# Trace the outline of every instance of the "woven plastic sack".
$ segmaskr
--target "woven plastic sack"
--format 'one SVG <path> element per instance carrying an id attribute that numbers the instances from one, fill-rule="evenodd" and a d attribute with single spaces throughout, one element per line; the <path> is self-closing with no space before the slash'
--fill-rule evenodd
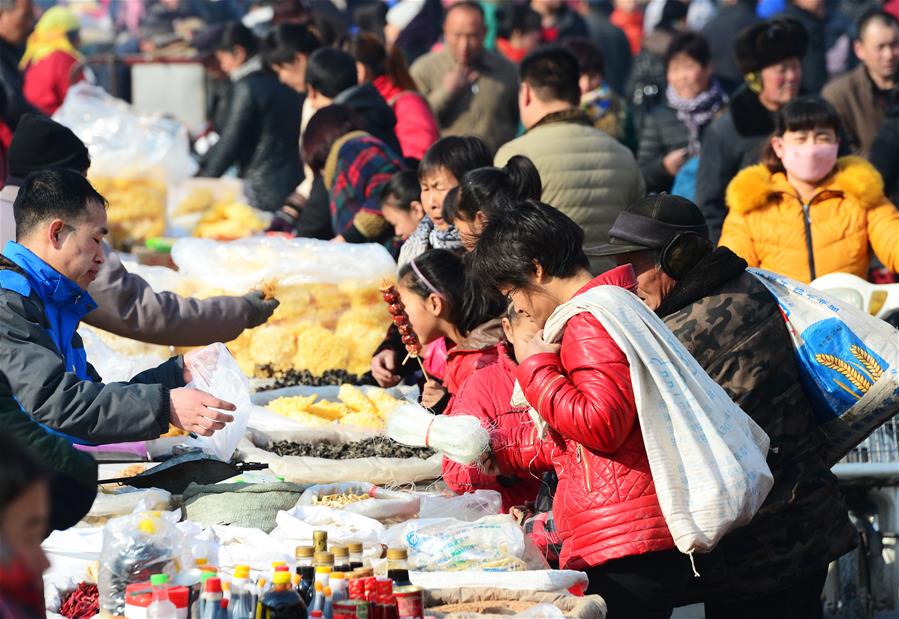
<path id="1" fill-rule="evenodd" d="M 371 498 L 344 505 L 341 509 L 346 512 L 358 514 L 380 521 L 401 518 L 407 519 L 416 516 L 419 511 L 419 497 L 409 493 L 388 490 L 366 482 L 343 482 L 343 483 L 309 486 L 297 502 L 295 506 L 312 506 L 317 504 L 316 500 L 322 497 L 344 494 L 357 495 L 367 495 Z"/>
<path id="2" fill-rule="evenodd" d="M 502 617 L 517 617 L 521 619 L 548 619 L 554 617 L 562 617 L 570 619 L 603 619 L 606 615 L 606 604 L 600 596 L 576 596 L 565 593 L 550 593 L 535 591 L 521 592 L 493 588 L 486 586 L 457 589 L 450 588 L 426 589 L 424 595 L 426 614 L 435 616 L 439 619 L 498 619 Z M 527 606 L 529 607 L 510 616 L 510 609 Z M 466 608 L 480 608 L 476 612 L 453 609 L 457 607 Z"/>
<path id="3" fill-rule="evenodd" d="M 276 526 L 277 512 L 292 509 L 306 488 L 304 485 L 288 483 L 266 484 L 220 484 L 203 486 L 192 483 L 183 492 L 183 508 L 186 519 L 207 526 L 220 525 L 254 528 L 269 534 Z"/>
<path id="4" fill-rule="evenodd" d="M 811 403 L 818 423 L 827 438 L 827 462 L 833 465 L 899 410 L 899 332 L 889 324 L 867 314 L 839 299 L 782 276 L 758 269 L 750 269 L 765 285 L 780 304 L 794 347 L 803 388 Z"/>
<path id="5" fill-rule="evenodd" d="M 210 437 L 200 437 L 190 440 L 205 452 L 227 462 L 231 457 L 245 434 L 251 409 L 249 393 L 249 382 L 226 347 L 220 342 L 191 353 L 185 357 L 185 363 L 192 373 L 192 382 L 187 386 L 201 390 L 236 406 L 236 410 L 230 413 L 235 419 L 224 428 L 216 432 Z"/>
<path id="6" fill-rule="evenodd" d="M 762 429 L 730 399 L 724 390 L 711 379 L 666 326 L 637 296 L 617 286 L 599 286 L 579 295 L 555 310 L 546 323 L 544 338 L 547 342 L 559 342 L 569 318 L 584 312 L 592 314 L 603 326 L 628 359 L 637 412 L 651 473 L 662 512 L 678 549 L 685 553 L 710 551 L 727 532 L 749 522 L 758 510 L 773 485 L 773 477 L 766 461 L 769 439 Z"/>

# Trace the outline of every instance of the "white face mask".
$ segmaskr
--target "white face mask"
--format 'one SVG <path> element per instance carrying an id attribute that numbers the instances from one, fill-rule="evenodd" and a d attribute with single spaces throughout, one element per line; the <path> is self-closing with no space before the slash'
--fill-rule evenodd
<path id="1" fill-rule="evenodd" d="M 783 151 L 781 162 L 789 175 L 804 182 L 815 183 L 826 177 L 833 169 L 836 163 L 838 150 L 838 144 L 805 144 L 797 145 L 784 143 L 782 147 Z"/>

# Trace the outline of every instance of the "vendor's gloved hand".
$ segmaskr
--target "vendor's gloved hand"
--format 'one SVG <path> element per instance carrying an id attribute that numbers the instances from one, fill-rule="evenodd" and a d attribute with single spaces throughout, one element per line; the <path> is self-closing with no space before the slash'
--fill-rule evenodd
<path id="1" fill-rule="evenodd" d="M 257 290 L 244 295 L 243 299 L 247 301 L 250 305 L 250 309 L 248 323 L 248 328 L 252 328 L 257 327 L 267 322 L 277 308 L 281 303 L 275 298 L 266 299 L 263 292 Z"/>

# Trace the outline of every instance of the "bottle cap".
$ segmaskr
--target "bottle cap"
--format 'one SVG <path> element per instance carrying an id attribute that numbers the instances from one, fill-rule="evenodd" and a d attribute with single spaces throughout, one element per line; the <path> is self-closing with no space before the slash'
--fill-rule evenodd
<path id="1" fill-rule="evenodd" d="M 315 582 L 314 584 L 314 588 L 316 592 L 319 592 L 323 591 L 323 586 L 321 582 Z"/>
<path id="2" fill-rule="evenodd" d="M 335 572 L 337 573 L 332 573 L 330 577 L 331 581 L 336 580 L 341 580 L 346 578 L 346 573 L 340 572 Z"/>
<path id="3" fill-rule="evenodd" d="M 295 549 L 295 559 L 306 558 L 312 558 L 315 554 L 313 546 L 300 546 Z"/>
<path id="4" fill-rule="evenodd" d="M 169 578 L 167 574 L 156 574 L 151 576 L 151 586 L 162 586 L 167 584 Z"/>
<path id="5" fill-rule="evenodd" d="M 197 567 L 201 567 L 207 564 L 208 562 L 207 558 L 203 557 L 199 557 L 194 559 L 194 565 Z"/>
<path id="6" fill-rule="evenodd" d="M 323 616 L 323 612 L 319 610 L 314 610 L 309 613 L 309 618 L 312 619 L 321 619 Z"/>
<path id="7" fill-rule="evenodd" d="M 407 560 L 408 556 L 407 550 L 403 548 L 389 548 L 387 551 L 387 560 Z"/>
<path id="8" fill-rule="evenodd" d="M 334 555 L 330 552 L 321 551 L 314 554 L 314 563 L 322 565 L 334 565 Z"/>
<path id="9" fill-rule="evenodd" d="M 349 553 L 347 546 L 331 546 L 330 551 L 335 557 L 348 557 Z"/>
<path id="10" fill-rule="evenodd" d="M 278 572 L 274 574 L 273 584 L 277 585 L 284 584 L 289 584 L 291 581 L 291 575 L 287 572 Z"/>
<path id="11" fill-rule="evenodd" d="M 155 535 L 157 531 L 157 526 L 155 522 L 148 518 L 140 521 L 138 525 L 138 530 L 143 533 L 147 535 Z"/>
<path id="12" fill-rule="evenodd" d="M 329 566 L 317 566 L 315 569 L 316 574 L 331 574 L 332 570 L 333 569 Z"/>
<path id="13" fill-rule="evenodd" d="M 241 579 L 249 579 L 250 570 L 249 566 L 240 565 L 235 567 L 234 574 L 234 578 Z"/>
<path id="14" fill-rule="evenodd" d="M 333 593 L 331 588 L 329 587 L 325 587 L 323 591 L 325 597 L 332 597 Z"/>
<path id="15" fill-rule="evenodd" d="M 358 554 L 363 552 L 363 544 L 359 542 L 350 542 L 347 546 L 350 553 L 354 554 Z"/>
<path id="16" fill-rule="evenodd" d="M 220 578 L 215 577 L 211 577 L 206 580 L 205 587 L 205 593 L 222 593 L 222 583 Z"/>

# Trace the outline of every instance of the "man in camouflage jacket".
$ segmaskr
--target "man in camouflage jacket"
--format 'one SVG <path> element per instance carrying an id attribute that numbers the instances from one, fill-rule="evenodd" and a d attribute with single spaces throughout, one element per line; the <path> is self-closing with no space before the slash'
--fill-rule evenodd
<path id="1" fill-rule="evenodd" d="M 710 554 L 694 556 L 699 578 L 692 579 L 682 603 L 705 602 L 707 619 L 821 617 L 821 595 L 828 563 L 854 548 L 858 539 L 834 477 L 824 460 L 823 444 L 809 403 L 801 387 L 793 347 L 779 305 L 760 280 L 746 271 L 746 263 L 727 248 L 712 249 L 703 215 L 691 201 L 668 195 L 652 195 L 637 202 L 620 215 L 609 234 L 613 242 L 596 251 L 634 265 L 638 278 L 638 294 L 660 316 L 711 377 L 763 428 L 772 441 L 767 459 L 775 484 L 759 512 L 749 524 L 728 534 Z"/>

